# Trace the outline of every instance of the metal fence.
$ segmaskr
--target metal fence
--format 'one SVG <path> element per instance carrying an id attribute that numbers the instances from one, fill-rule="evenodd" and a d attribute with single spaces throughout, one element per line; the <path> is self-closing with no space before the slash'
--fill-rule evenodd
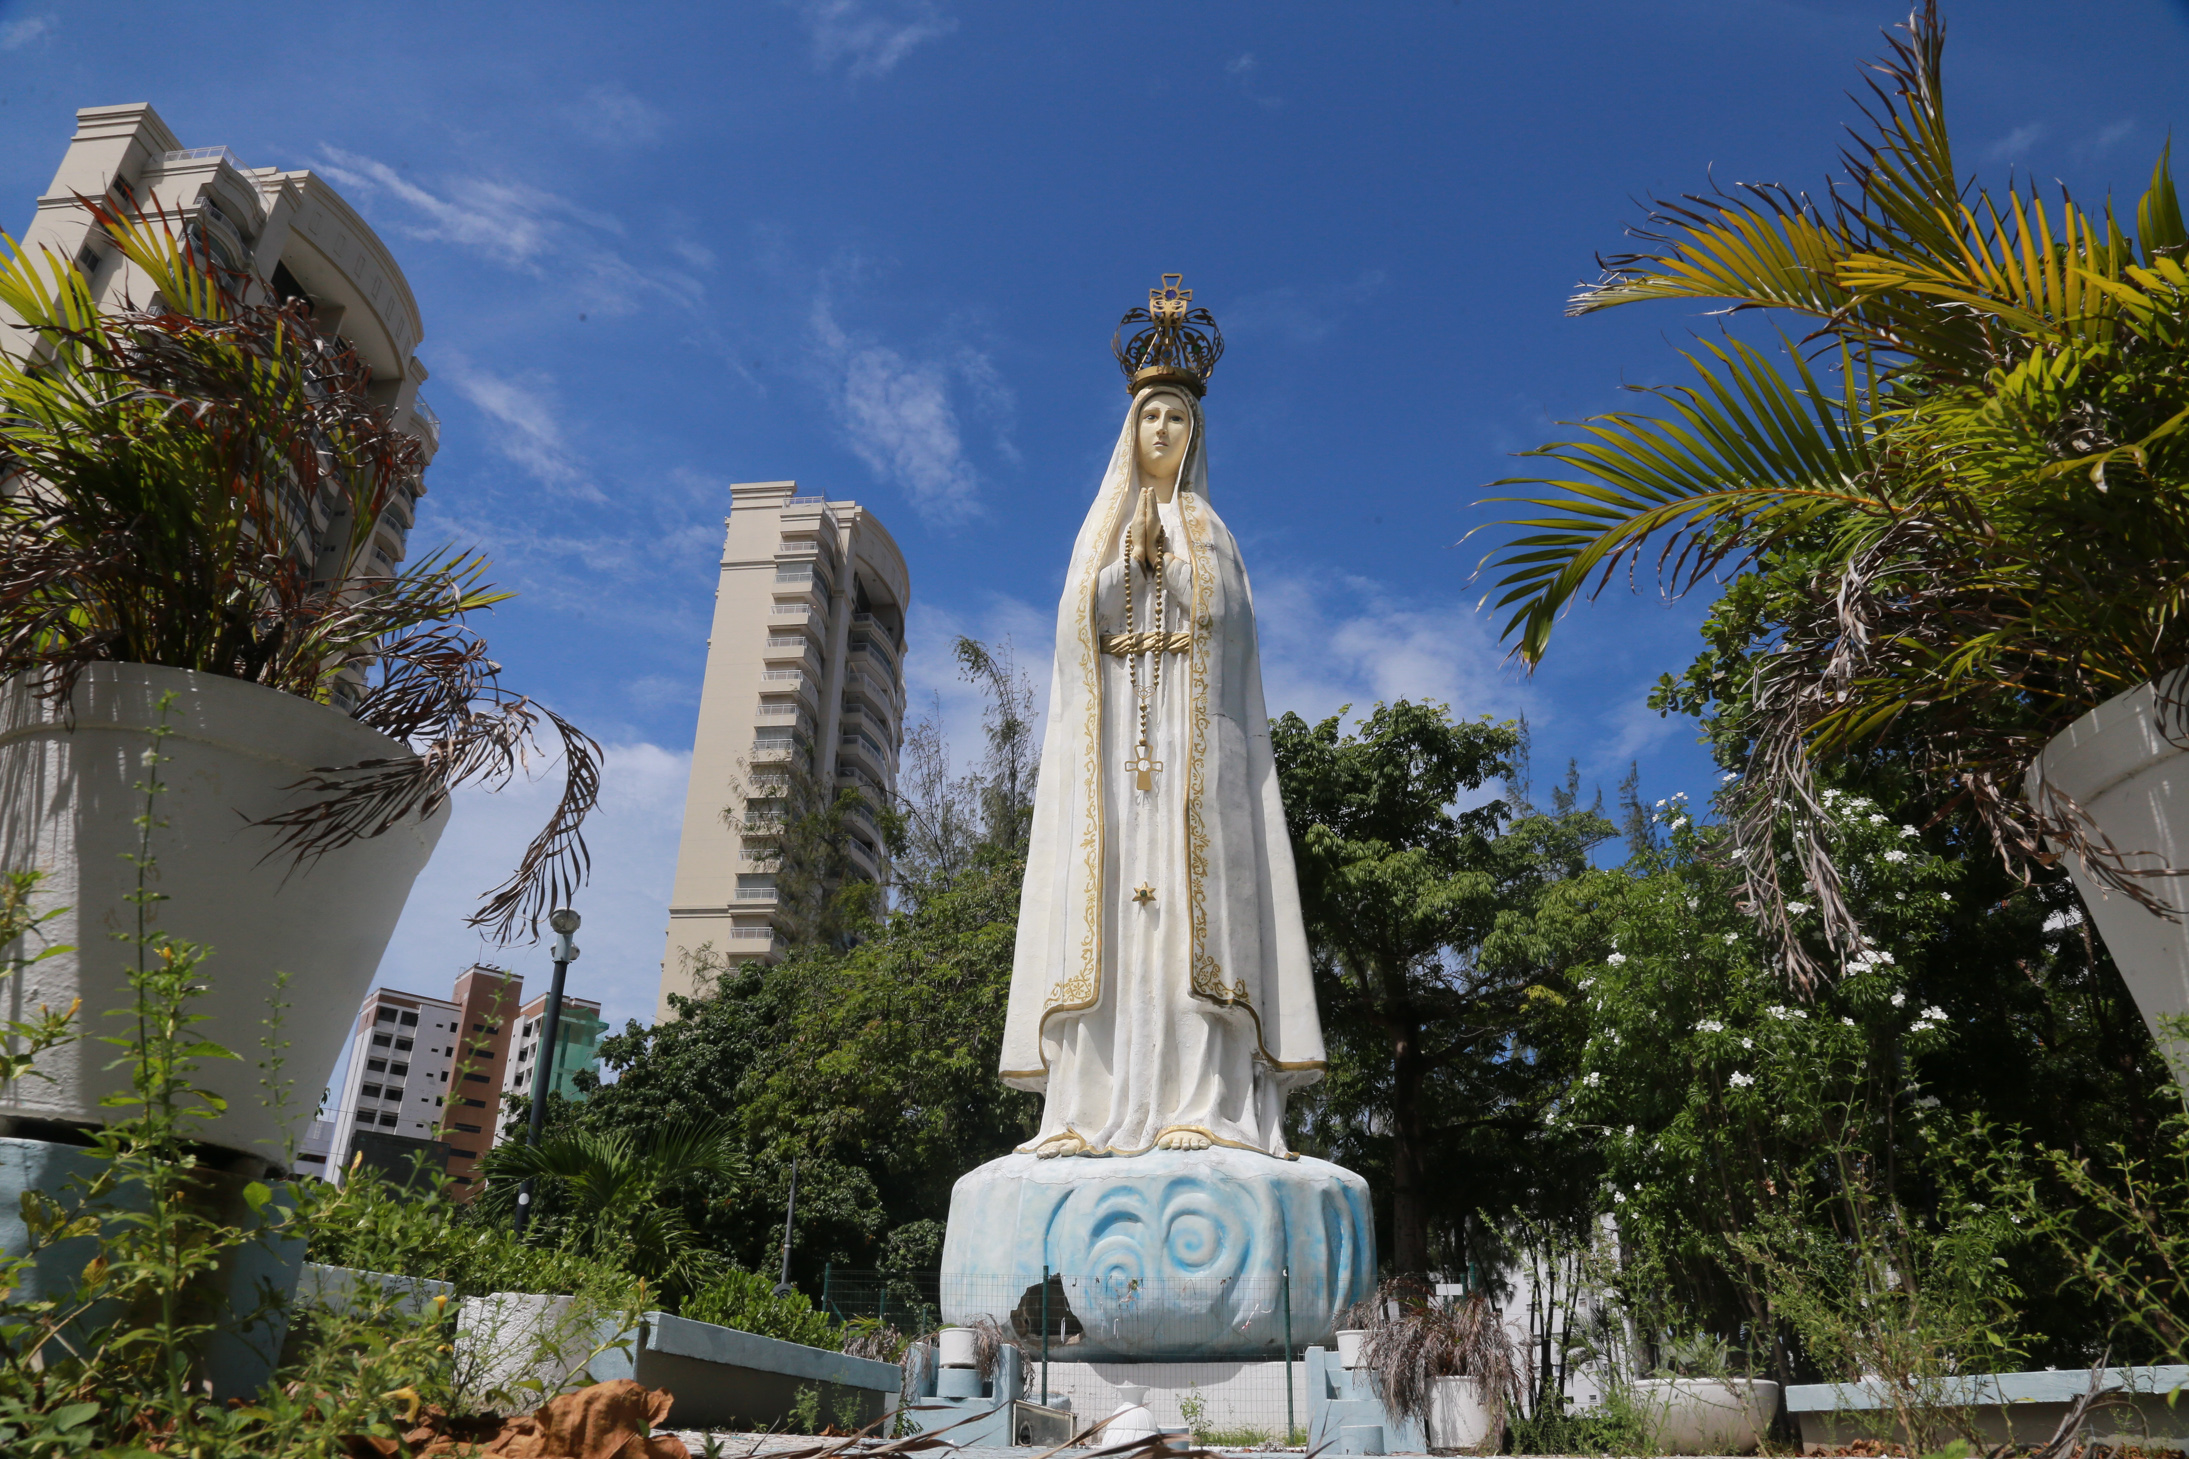
<path id="1" fill-rule="evenodd" d="M 998 1274 L 889 1273 L 831 1267 L 824 1270 L 818 1304 L 832 1319 L 874 1318 L 916 1336 L 945 1325 L 978 1327 L 994 1342 L 1012 1344 L 1024 1357 L 1026 1399 L 1064 1403 L 1082 1422 L 1107 1416 L 1136 1388 L 1160 1425 L 1187 1427 L 1206 1441 L 1243 1445 L 1295 1436 L 1307 1419 L 1305 1347 L 1332 1342 L 1328 1331 L 1307 1331 L 1295 1324 L 1288 1281 L 1239 1278 L 1153 1282 L 1114 1272 L 1097 1275 L 1050 1273 L 1045 1282 Z"/>

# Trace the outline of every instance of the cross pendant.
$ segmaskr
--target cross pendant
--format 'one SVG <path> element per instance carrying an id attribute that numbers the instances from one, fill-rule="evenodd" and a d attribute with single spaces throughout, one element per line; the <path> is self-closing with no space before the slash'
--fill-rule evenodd
<path id="1" fill-rule="evenodd" d="M 1145 792 L 1154 789 L 1152 775 L 1164 769 L 1164 764 L 1152 758 L 1146 744 L 1143 742 L 1138 746 L 1136 756 L 1127 760 L 1125 768 L 1137 775 L 1136 788 Z"/>

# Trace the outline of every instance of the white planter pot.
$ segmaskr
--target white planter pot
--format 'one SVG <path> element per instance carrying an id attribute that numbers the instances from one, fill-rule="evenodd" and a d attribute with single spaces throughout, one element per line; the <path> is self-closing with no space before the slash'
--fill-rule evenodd
<path id="1" fill-rule="evenodd" d="M 1502 1432 L 1492 1432 L 1490 1413 L 1482 1401 L 1479 1380 L 1465 1376 L 1447 1376 L 1436 1379 L 1431 1398 L 1427 1427 L 1427 1445 L 1433 1450 L 1452 1450 L 1482 1453 L 1495 1451 L 1502 1442 Z"/>
<path id="2" fill-rule="evenodd" d="M 2097 706 L 2048 743 L 2028 772 L 2026 790 L 2033 804 L 2042 804 L 2041 787 L 2047 783 L 2077 801 L 2133 867 L 2189 869 L 2189 753 L 2167 741 L 2154 718 L 2155 693 L 2148 683 Z M 2189 1016 L 2189 920 L 2172 923 L 2095 881 L 2078 857 L 2068 856 L 2065 863 L 2103 940 L 2160 1048 L 2177 1054 L 2189 1051 L 2172 1047 L 2180 1035 L 2162 1028 L 2161 1019 Z M 2160 902 L 2189 909 L 2189 878 L 2149 878 L 2143 884 Z M 2177 1078 L 2189 1078 L 2176 1061 Z"/>
<path id="3" fill-rule="evenodd" d="M 274 849 L 274 833 L 249 823 L 299 803 L 296 784 L 315 769 L 411 754 L 408 748 L 322 705 L 229 678 L 141 665 L 100 664 L 83 671 L 66 714 L 40 701 L 18 680 L 0 684 L 0 868 L 42 870 L 38 907 L 68 909 L 45 928 L 51 941 L 75 946 L 0 987 L 0 1014 L 15 1019 L 82 1000 L 79 1024 L 86 1037 L 40 1059 L 45 1078 L 22 1078 L 0 1094 L 0 1116 L 79 1125 L 104 1123 L 101 1097 L 127 1088 L 128 1070 L 104 1068 L 121 1051 L 97 1039 L 124 1032 L 124 1019 L 102 1016 L 132 1004 L 124 970 L 135 949 L 111 936 L 136 929 L 136 872 L 123 857 L 137 849 L 143 763 L 162 693 L 175 693 L 156 815 L 167 823 L 151 836 L 161 900 L 151 911 L 150 928 L 210 947 L 193 1036 L 219 1043 L 241 1058 L 202 1062 L 191 1078 L 229 1101 L 226 1112 L 197 1131 L 196 1138 L 283 1165 L 309 1120 L 413 884 L 447 822 L 448 806 L 301 866 Z M 290 1101 L 278 1111 L 265 1105 L 260 1070 L 277 970 L 290 976 L 280 1033 Z"/>
<path id="4" fill-rule="evenodd" d="M 937 1334 L 938 1366 L 948 1368 L 973 1368 L 977 1366 L 976 1332 L 970 1327 L 944 1327 Z"/>
<path id="5" fill-rule="evenodd" d="M 1685 1379 L 1638 1380 L 1635 1396 L 1648 1424 L 1654 1449 L 1661 1453 L 1692 1455 L 1737 1455 L 1753 1453 L 1762 1445 L 1778 1406 L 1779 1384 L 1770 1381 Z"/>
<path id="6" fill-rule="evenodd" d="M 1360 1366 L 1362 1349 L 1366 1333 L 1359 1329 L 1346 1329 L 1336 1331 L 1335 1338 L 1339 1362 L 1342 1369 L 1351 1370 Z"/>

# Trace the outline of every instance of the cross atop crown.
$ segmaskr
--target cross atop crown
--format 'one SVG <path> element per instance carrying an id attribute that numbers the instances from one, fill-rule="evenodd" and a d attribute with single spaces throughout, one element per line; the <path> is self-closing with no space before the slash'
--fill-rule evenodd
<path id="1" fill-rule="evenodd" d="M 1150 288 L 1148 312 L 1155 319 L 1183 320 L 1189 309 L 1193 296 L 1193 290 L 1181 288 L 1182 274 L 1164 274 L 1161 288 Z"/>

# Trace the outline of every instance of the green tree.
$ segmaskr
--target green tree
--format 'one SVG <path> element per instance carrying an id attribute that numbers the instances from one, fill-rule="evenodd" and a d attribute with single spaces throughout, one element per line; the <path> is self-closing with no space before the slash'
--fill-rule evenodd
<path id="1" fill-rule="evenodd" d="M 480 1199 L 483 1209 L 513 1215 L 523 1182 L 533 1181 L 541 1245 L 568 1245 L 596 1259 L 609 1261 L 675 1292 L 689 1290 L 708 1268 L 707 1254 L 685 1211 L 680 1192 L 699 1176 L 735 1181 L 741 1170 L 728 1130 L 716 1121 L 682 1118 L 660 1122 L 642 1133 L 579 1127 L 560 1129 L 536 1146 L 512 1140 L 492 1149 L 481 1166 L 491 1181 Z"/>
<path id="2" fill-rule="evenodd" d="M 1727 312 L 1758 311 L 1793 331 L 1762 347 L 1738 337 L 1697 347 L 1689 384 L 1652 391 L 1655 410 L 1592 419 L 1581 438 L 1541 447 L 1550 474 L 1509 483 L 1532 488 L 1494 561 L 1519 656 L 1539 661 L 1561 608 L 1652 548 L 1673 591 L 1794 565 L 1769 590 L 1772 654 L 1749 662 L 1746 774 L 1732 787 L 1727 825 L 1749 856 L 1744 887 L 1797 983 L 1822 979 L 1862 941 L 1816 818 L 1819 768 L 1860 759 L 1886 734 L 1929 808 L 1964 811 L 2011 868 L 2025 875 L 2049 861 L 2041 840 L 2079 849 L 2116 892 L 2146 900 L 2147 886 L 2069 800 L 2024 801 L 2023 771 L 2050 737 L 2099 702 L 2189 665 L 2189 387 L 2189 240 L 2163 152 L 2128 233 L 2112 211 L 1981 189 L 1958 169 L 1948 134 L 1943 75 L 1944 28 L 1927 0 L 1882 61 L 1842 179 L 1817 198 L 1756 184 L 1657 206 L 1640 250 L 1612 258 L 1604 278 L 1575 296 L 1575 313 L 1652 300 L 1698 301 Z M 1822 909 L 1800 936 L 1785 904 L 1796 899 Z M 2179 688 L 2166 688 L 2166 713 L 2180 716 Z M 1791 862 L 1769 849 L 1792 832 Z"/>
<path id="3" fill-rule="evenodd" d="M 1543 814 L 1516 796 L 1482 797 L 1488 782 L 1515 776 L 1522 732 L 1514 726 L 1453 719 L 1446 707 L 1399 702 L 1378 707 L 1350 733 L 1336 716 L 1311 727 L 1291 713 L 1273 723 L 1272 733 L 1333 1069 L 1326 1089 L 1300 1109 L 1304 1142 L 1342 1150 L 1352 1162 L 1389 1178 L 1391 1263 L 1401 1274 L 1426 1272 L 1436 1238 L 1454 1255 L 1460 1217 L 1513 1188 L 1514 1155 L 1541 1130 L 1540 1112 L 1558 1084 L 1557 1061 L 1534 1041 L 1536 989 L 1555 972 L 1556 952 L 1512 931 L 1549 887 L 1586 869 L 1588 852 L 1613 829 L 1567 785 Z M 1494 954 L 1488 943 L 1503 926 L 1508 934 Z"/>

